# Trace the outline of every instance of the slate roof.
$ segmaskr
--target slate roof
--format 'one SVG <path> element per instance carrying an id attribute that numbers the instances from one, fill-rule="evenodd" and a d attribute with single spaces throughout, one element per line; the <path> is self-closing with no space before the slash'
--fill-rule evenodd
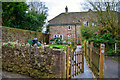
<path id="1" fill-rule="evenodd" d="M 84 17 L 85 19 L 85 17 L 88 12 L 70 12 L 66 13 L 62 13 L 57 16 L 54 18 L 48 21 L 49 23 L 49 25 L 62 25 L 75 24 L 81 24 L 79 20 L 82 20 Z"/>
<path id="2" fill-rule="evenodd" d="M 50 25 L 72 25 L 73 24 L 74 25 L 74 24 L 80 24 L 81 25 L 82 24 L 81 21 L 83 21 L 86 20 L 89 21 L 89 20 L 97 21 L 97 18 L 95 18 L 97 15 L 96 11 L 91 11 L 91 10 L 88 11 L 87 12 L 68 12 L 68 13 L 62 13 L 47 22 L 49 22 L 49 27 Z M 119 18 L 119 22 L 120 22 L 120 18 L 118 17 Z M 119 13 L 120 16 L 120 13 L 118 12 L 117 13 Z M 104 13 L 104 11 L 103 12 Z M 116 12 L 115 12 L 116 13 Z M 92 19 L 91 19 L 92 18 Z"/>

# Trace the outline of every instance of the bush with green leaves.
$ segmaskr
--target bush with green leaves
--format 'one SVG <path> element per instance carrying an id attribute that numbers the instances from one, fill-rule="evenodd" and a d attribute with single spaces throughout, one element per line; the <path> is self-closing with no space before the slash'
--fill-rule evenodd
<path id="1" fill-rule="evenodd" d="M 102 35 L 98 34 L 95 36 L 94 35 L 94 39 L 89 39 L 90 43 L 92 40 L 94 42 L 94 46 L 97 47 L 99 47 L 100 44 L 103 43 L 107 45 L 108 47 L 108 45 L 112 47 L 112 43 L 113 45 L 116 41 L 114 37 L 113 37 L 111 33 L 106 33 Z"/>
<path id="2" fill-rule="evenodd" d="M 112 34 L 113 33 L 104 33 L 103 35 L 97 34 L 99 35 L 94 36 L 94 39 L 90 39 L 87 41 L 92 42 L 94 43 L 94 47 L 100 47 L 100 44 L 103 43 L 105 44 L 105 54 L 110 55 L 114 55 L 119 54 L 117 53 L 119 52 L 115 53 L 115 49 L 114 46 L 115 48 L 115 43 L 119 42 L 120 41 L 116 40 Z"/>
<path id="3" fill-rule="evenodd" d="M 96 27 L 91 27 L 93 26 L 90 27 L 86 26 L 82 26 L 80 27 L 81 33 L 81 44 L 82 42 L 82 45 L 84 40 L 93 39 L 93 38 L 95 34 L 94 33 L 99 29 Z"/>

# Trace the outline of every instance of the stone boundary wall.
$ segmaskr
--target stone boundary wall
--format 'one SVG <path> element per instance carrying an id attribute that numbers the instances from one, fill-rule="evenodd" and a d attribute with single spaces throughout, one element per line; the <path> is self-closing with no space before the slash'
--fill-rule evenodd
<path id="1" fill-rule="evenodd" d="M 49 45 L 42 45 L 41 47 L 37 47 L 37 46 L 32 47 L 25 45 L 27 46 L 21 45 L 23 46 L 19 46 L 16 44 L 12 46 L 14 47 L 10 47 L 10 43 L 9 46 L 2 46 L 2 66 L 3 70 L 11 71 L 14 72 L 22 74 L 28 75 L 35 78 L 64 78 L 66 77 L 65 70 L 65 51 L 62 49 L 52 49 L 54 48 L 47 46 Z"/>
<path id="2" fill-rule="evenodd" d="M 32 31 L 20 29 L 7 27 L 2 27 L 2 42 L 6 42 L 10 41 L 13 42 L 17 40 L 18 40 L 22 43 L 26 43 L 28 41 L 26 40 L 31 40 L 35 37 L 37 37 L 39 41 L 42 41 L 47 43 L 48 45 L 49 41 L 49 34 L 47 34 L 39 32 Z"/>

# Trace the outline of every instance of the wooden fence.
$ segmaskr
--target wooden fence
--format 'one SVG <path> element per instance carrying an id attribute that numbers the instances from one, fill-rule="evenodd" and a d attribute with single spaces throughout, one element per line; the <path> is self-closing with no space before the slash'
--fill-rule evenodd
<path id="1" fill-rule="evenodd" d="M 104 48 L 105 50 L 104 44 L 102 44 L 100 45 L 100 49 L 93 46 L 93 42 L 90 43 L 90 45 L 88 41 L 86 41 L 88 42 L 84 41 L 84 50 L 85 56 L 89 66 L 94 74 L 96 78 L 103 78 L 103 71 L 104 57 Z"/>
<path id="2" fill-rule="evenodd" d="M 84 71 L 84 53 L 81 51 L 83 50 L 81 50 L 77 52 L 76 51 L 75 52 L 76 48 L 72 48 L 71 51 L 68 45 L 67 47 L 67 51 L 66 60 L 66 75 L 67 79 L 71 78 L 80 73 L 83 73 Z"/>

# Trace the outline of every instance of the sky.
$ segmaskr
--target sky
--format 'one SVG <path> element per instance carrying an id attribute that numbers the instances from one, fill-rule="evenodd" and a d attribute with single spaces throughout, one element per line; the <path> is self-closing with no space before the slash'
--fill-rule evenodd
<path id="1" fill-rule="evenodd" d="M 38 1 L 40 1 L 45 2 L 45 3 L 49 10 L 48 12 L 48 16 L 47 20 L 49 21 L 50 20 L 61 13 L 65 12 L 65 8 L 67 5 L 68 9 L 68 12 L 79 12 L 86 11 L 81 7 L 84 5 L 79 5 L 86 2 L 89 0 L 37 0 Z M 90 0 L 91 1 L 95 2 L 99 1 L 97 2 L 104 1 L 102 2 L 107 1 L 109 2 L 113 0 Z M 114 0 L 117 1 L 119 0 Z"/>
<path id="2" fill-rule="evenodd" d="M 65 12 L 65 7 L 67 6 L 68 8 L 68 12 L 80 12 L 85 11 L 83 7 L 84 6 L 80 4 L 87 2 L 89 0 L 29 0 L 27 1 L 31 1 L 38 2 L 36 1 L 45 2 L 46 7 L 48 7 L 48 12 L 47 21 L 48 21 L 52 19 L 56 16 L 64 12 Z M 94 2 L 100 1 L 102 0 L 91 0 Z M 104 1 L 108 1 L 110 0 L 106 0 Z M 42 30 L 45 31 L 45 30 L 46 29 Z"/>
<path id="3" fill-rule="evenodd" d="M 85 1 L 86 0 L 27 0 L 27 2 L 45 2 L 45 6 L 48 7 L 48 14 L 46 22 L 47 22 L 52 19 L 56 16 L 64 12 L 65 12 L 65 8 L 67 5 L 68 9 L 68 12 L 79 12 L 83 11 L 83 9 L 81 5 L 79 5 Z M 45 27 L 43 30 L 43 33 L 46 29 Z"/>
<path id="4" fill-rule="evenodd" d="M 82 6 L 79 4 L 85 1 L 83 0 L 41 0 L 39 1 L 45 2 L 46 7 L 48 7 L 48 15 L 47 20 L 49 21 L 50 20 L 61 13 L 65 12 L 65 8 L 67 5 L 68 9 L 68 12 L 79 12 L 83 11 Z"/>

